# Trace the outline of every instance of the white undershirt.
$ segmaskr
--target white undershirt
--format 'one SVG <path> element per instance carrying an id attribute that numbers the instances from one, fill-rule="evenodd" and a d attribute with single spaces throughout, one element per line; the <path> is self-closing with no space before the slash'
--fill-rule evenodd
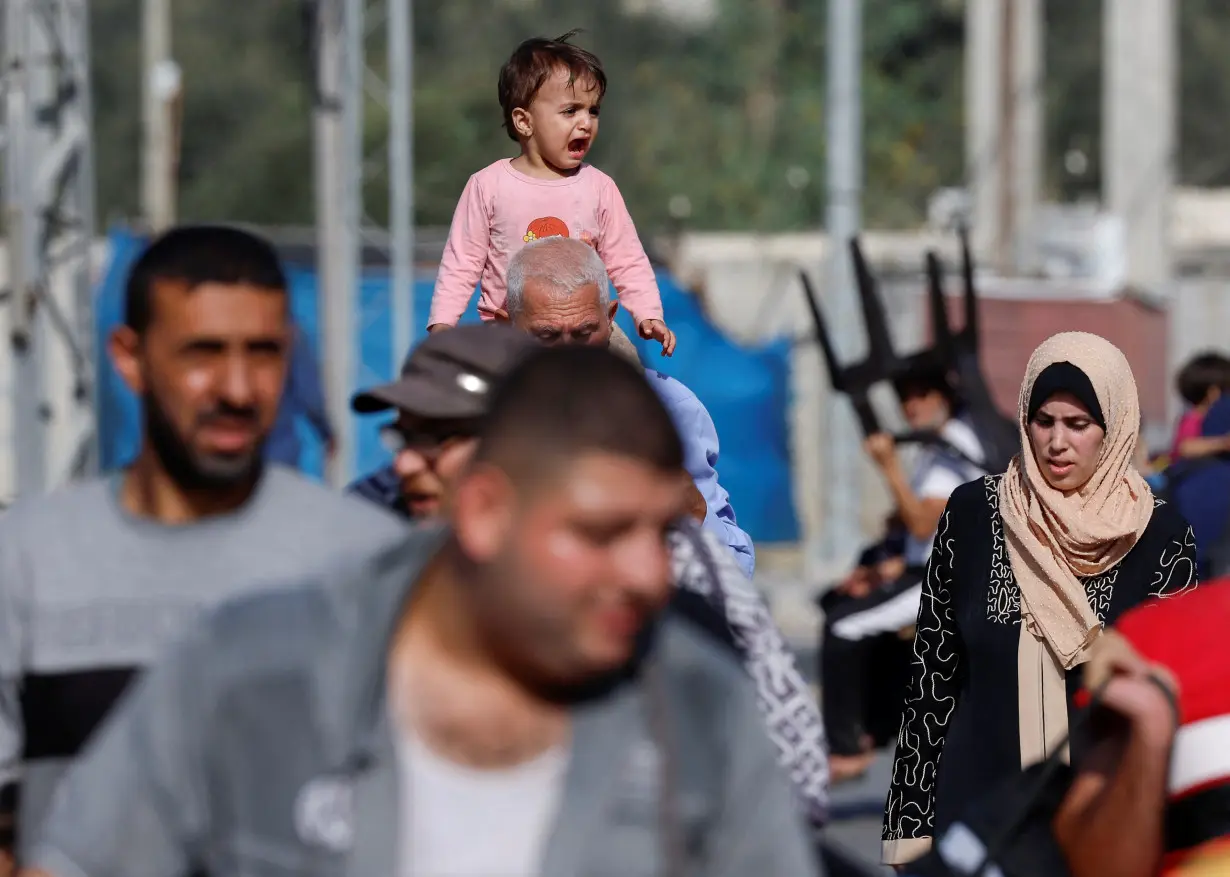
<path id="1" fill-rule="evenodd" d="M 537 877 L 541 872 L 546 843 L 558 812 L 569 755 L 567 746 L 555 747 L 529 761 L 507 769 L 481 770 L 458 764 L 433 753 L 416 735 L 401 733 L 396 740 L 401 805 L 399 877 Z"/>

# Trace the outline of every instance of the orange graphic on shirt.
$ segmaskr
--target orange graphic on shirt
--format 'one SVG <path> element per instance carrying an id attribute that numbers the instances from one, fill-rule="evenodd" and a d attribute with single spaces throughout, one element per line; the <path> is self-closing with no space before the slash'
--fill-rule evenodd
<path id="1" fill-rule="evenodd" d="M 523 238 L 526 243 L 536 240 L 553 236 L 570 237 L 567 225 L 561 220 L 555 217 L 542 217 L 530 222 Z"/>

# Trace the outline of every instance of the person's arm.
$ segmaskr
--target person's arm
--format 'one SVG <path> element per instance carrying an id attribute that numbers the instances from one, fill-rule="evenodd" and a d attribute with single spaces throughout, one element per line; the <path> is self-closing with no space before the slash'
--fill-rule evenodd
<path id="1" fill-rule="evenodd" d="M 782 771 L 765 730 L 762 716 L 756 707 L 750 686 L 742 685 L 732 691 L 722 717 L 728 740 L 722 790 L 722 806 L 709 830 L 704 863 L 696 872 L 713 877 L 818 877 L 821 872 L 814 843 L 801 818 L 798 805 Z"/>
<path id="2" fill-rule="evenodd" d="M 1195 436 L 1182 439 L 1177 444 L 1177 457 L 1185 459 L 1191 459 L 1207 457 L 1230 452 L 1230 436 L 1225 435 L 1221 436 Z"/>
<path id="3" fill-rule="evenodd" d="M 619 295 L 620 303 L 631 313 L 638 328 L 645 320 L 664 320 L 661 298 L 652 266 L 645 252 L 621 194 L 613 180 L 604 175 L 598 178 L 597 186 L 599 202 L 598 206 L 599 236 L 596 248 Z"/>
<path id="4" fill-rule="evenodd" d="M 664 394 L 663 399 L 671 413 L 678 429 L 684 446 L 685 468 L 692 477 L 707 506 L 704 528 L 715 534 L 734 554 L 741 570 L 750 578 L 754 574 L 755 558 L 753 542 L 749 535 L 739 527 L 728 493 L 720 484 L 716 467 L 719 460 L 719 440 L 716 428 L 708 412 L 696 397 L 689 392 L 685 396 L 682 392 Z"/>
<path id="5" fill-rule="evenodd" d="M 454 213 L 448 237 L 439 266 L 431 303 L 428 327 L 456 325 L 464 313 L 476 289 L 487 261 L 491 242 L 491 203 L 476 173 L 467 182 Z"/>
<path id="6" fill-rule="evenodd" d="M 951 508 L 941 518 L 923 583 L 913 649 L 914 653 L 883 824 L 883 863 L 898 866 L 922 856 L 931 846 L 934 827 L 934 796 L 936 780 L 946 734 L 959 694 L 959 646 L 952 601 L 954 539 Z"/>
<path id="7" fill-rule="evenodd" d="M 915 493 L 903 468 L 892 437 L 885 434 L 878 434 L 868 438 L 865 443 L 866 451 L 881 472 L 892 497 L 897 513 L 911 536 L 920 541 L 929 540 L 934 533 L 947 502 L 947 497 L 961 482 L 955 475 L 937 470 L 932 474 L 938 479 L 943 479 L 945 483 L 928 485 L 928 490 Z"/>
<path id="8" fill-rule="evenodd" d="M 60 783 L 40 835 L 24 865 L 26 877 L 161 877 L 191 873 L 203 863 L 195 860 L 208 827 L 202 734 L 210 709 L 206 684 L 209 650 L 198 645 L 197 635 L 190 634 L 146 671 L 121 700 Z"/>
<path id="9" fill-rule="evenodd" d="M 286 395 L 293 395 L 299 406 L 299 410 L 313 427 L 321 441 L 329 448 L 335 444 L 335 433 L 329 419 L 321 381 L 319 365 L 310 341 L 301 330 L 296 330 L 293 342 L 290 374 Z"/>
<path id="10" fill-rule="evenodd" d="M 1067 860 L 1072 877 L 1154 877 L 1161 862 L 1169 755 L 1176 728 L 1176 713 L 1160 684 L 1173 691 L 1171 678 L 1164 668 L 1150 666 L 1116 632 L 1108 631 L 1097 645 L 1089 667 L 1087 681 L 1091 690 L 1106 682 L 1101 695 L 1102 706 L 1116 714 L 1121 723 L 1113 733 L 1093 745 L 1052 821 L 1053 832 Z"/>
<path id="11" fill-rule="evenodd" d="M 714 534 L 698 527 L 681 526 L 672 536 L 672 567 L 676 588 L 699 594 L 718 615 L 755 686 L 758 705 L 780 765 L 789 778 L 810 826 L 817 831 L 827 822 L 829 806 L 829 774 L 824 726 L 814 695 L 796 667 L 795 658 L 762 595 L 743 574 L 733 557 Z"/>

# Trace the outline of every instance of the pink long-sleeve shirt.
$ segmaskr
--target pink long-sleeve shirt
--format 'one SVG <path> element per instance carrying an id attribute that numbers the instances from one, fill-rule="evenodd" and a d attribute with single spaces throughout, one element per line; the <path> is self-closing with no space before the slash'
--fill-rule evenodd
<path id="1" fill-rule="evenodd" d="M 476 285 L 480 286 L 479 314 L 488 321 L 505 305 L 507 268 L 512 255 L 530 240 L 556 235 L 577 238 L 596 247 L 623 304 L 638 324 L 647 319 L 662 319 L 663 311 L 655 276 L 619 190 L 611 177 L 586 163 L 571 177 L 552 180 L 535 179 L 513 169 L 510 159 L 501 159 L 471 176 L 457 206 L 437 276 L 428 325 L 440 323 L 455 325 L 466 309 Z"/>

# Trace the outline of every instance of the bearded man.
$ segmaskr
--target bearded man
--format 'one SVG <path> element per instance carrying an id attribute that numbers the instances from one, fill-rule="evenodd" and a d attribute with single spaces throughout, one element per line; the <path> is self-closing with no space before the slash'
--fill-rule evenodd
<path id="1" fill-rule="evenodd" d="M 352 497 L 340 496 L 284 468 L 264 463 L 264 445 L 275 421 L 286 375 L 292 331 L 286 279 L 270 244 L 246 232 L 224 227 L 180 227 L 155 240 L 136 262 L 128 278 L 124 321 L 109 340 L 111 363 L 142 403 L 142 441 L 135 459 L 123 471 L 21 501 L 0 517 L 0 844 L 7 853 L 31 842 L 59 777 L 134 677 L 197 612 L 233 595 L 289 580 L 342 559 L 380 548 L 404 536 L 405 524 L 395 516 Z"/>

